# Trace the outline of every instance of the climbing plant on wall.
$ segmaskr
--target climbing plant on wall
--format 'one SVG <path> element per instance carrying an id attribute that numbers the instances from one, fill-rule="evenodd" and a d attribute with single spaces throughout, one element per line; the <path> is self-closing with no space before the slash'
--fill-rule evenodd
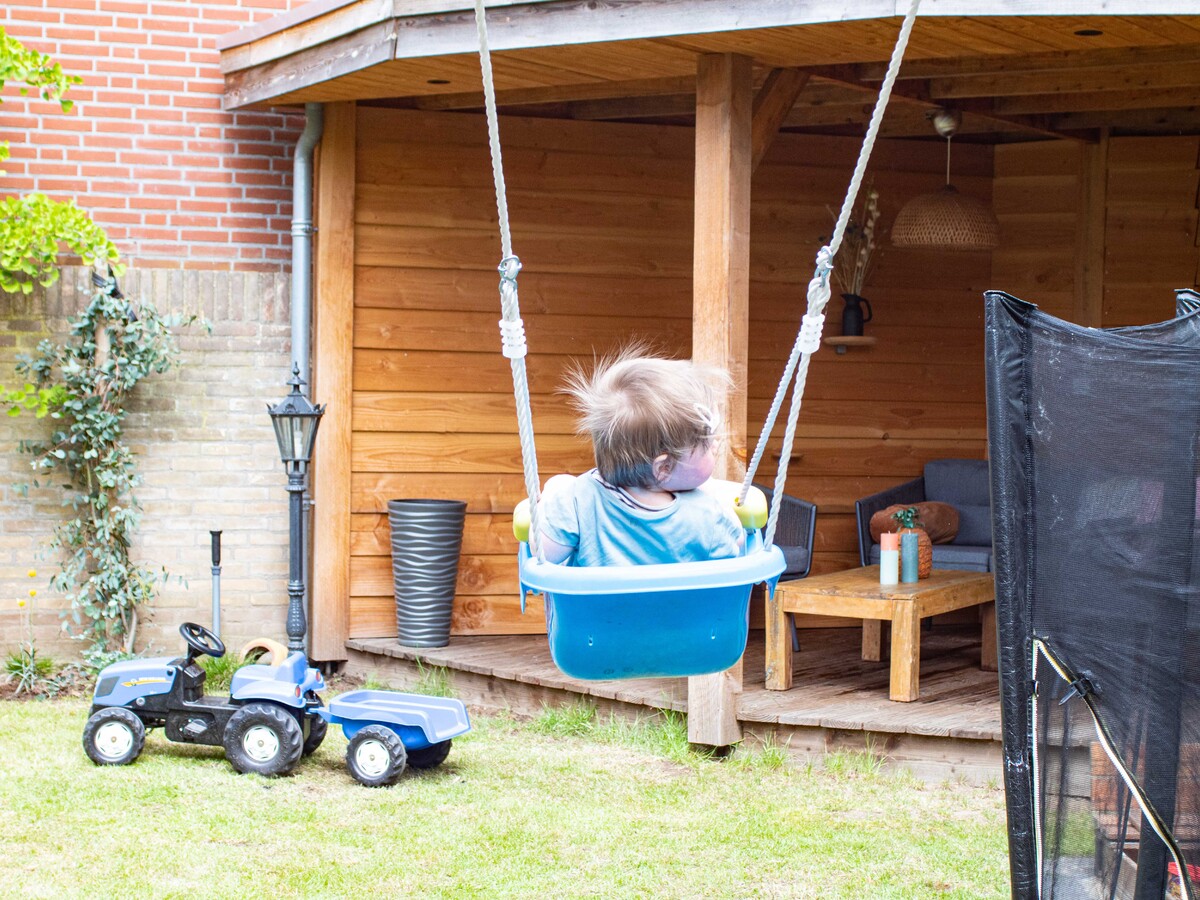
<path id="1" fill-rule="evenodd" d="M 170 329 L 191 320 L 161 316 L 147 304 L 135 309 L 112 287 L 98 291 L 80 316 L 71 320 L 69 338 L 59 345 L 44 339 L 33 355 L 19 358 L 18 372 L 26 381 L 25 393 L 47 396 L 46 407 L 56 426 L 49 439 L 21 441 L 21 450 L 32 455 L 37 485 L 56 472 L 67 474 L 70 484 L 64 484 L 66 517 L 55 529 L 52 547 L 62 552 L 62 566 L 51 582 L 71 602 L 67 628 L 96 650 L 130 649 L 140 607 L 151 601 L 164 572 L 157 573 L 133 560 L 131 550 L 140 515 L 134 490 L 140 482 L 134 453 L 124 439 L 126 404 L 133 389 L 148 375 L 165 372 L 177 363 L 178 348 Z"/>
<path id="2" fill-rule="evenodd" d="M 62 567 L 50 582 L 71 602 L 64 626 L 77 637 L 88 642 L 90 654 L 132 649 L 139 609 L 151 601 L 165 573 L 137 563 L 130 555 L 140 515 L 135 489 L 140 482 L 134 452 L 125 441 L 126 404 L 137 385 L 150 374 L 165 372 L 178 362 L 178 348 L 170 329 L 193 320 L 160 316 L 151 305 L 129 303 L 117 289 L 118 252 L 102 228 L 70 200 L 60 202 L 36 193 L 0 201 L 0 292 L 30 294 L 35 284 L 50 285 L 58 278 L 58 257 L 64 247 L 95 269 L 108 272 L 92 276 L 97 289 L 81 315 L 69 320 L 69 335 L 63 343 L 41 340 L 34 354 L 18 357 L 17 372 L 24 383 L 16 388 L 0 388 L 0 401 L 12 416 L 27 411 L 55 421 L 51 436 L 20 441 L 20 450 L 32 455 L 36 487 L 55 475 L 65 494 L 63 519 L 55 529 L 51 547 L 61 551 Z M 66 92 L 81 79 L 67 74 L 46 55 L 28 49 L 0 29 L 0 90 L 10 81 L 70 111 Z M 9 157 L 8 144 L 0 144 L 0 162 Z"/>

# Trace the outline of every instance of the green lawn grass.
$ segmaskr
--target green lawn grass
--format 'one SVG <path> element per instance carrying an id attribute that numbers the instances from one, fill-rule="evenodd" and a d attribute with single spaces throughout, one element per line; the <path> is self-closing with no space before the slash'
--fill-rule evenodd
<path id="1" fill-rule="evenodd" d="M 932 785 L 882 770 L 863 756 L 839 754 L 824 769 L 794 764 L 778 747 L 712 760 L 688 750 L 684 720 L 676 715 L 642 726 L 600 721 L 586 708 L 550 712 L 533 722 L 477 716 L 440 770 L 406 774 L 391 788 L 367 789 L 354 782 L 344 768 L 345 739 L 334 727 L 322 748 L 290 777 L 272 780 L 235 774 L 218 749 L 172 745 L 156 729 L 138 761 L 127 767 L 95 767 L 80 746 L 89 701 L 75 698 L 44 702 L 0 702 L 0 882 L 7 897 L 240 897 L 623 898 L 983 898 L 1009 895 L 1002 790 L 959 783 Z"/>

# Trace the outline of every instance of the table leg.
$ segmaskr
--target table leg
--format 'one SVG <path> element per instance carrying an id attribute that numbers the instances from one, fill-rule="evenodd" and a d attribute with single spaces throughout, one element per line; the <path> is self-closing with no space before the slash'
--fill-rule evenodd
<path id="1" fill-rule="evenodd" d="M 920 619 L 916 602 L 912 600 L 893 600 L 891 657 L 889 698 L 894 701 L 915 701 L 919 695 L 919 661 Z"/>
<path id="2" fill-rule="evenodd" d="M 882 621 L 877 619 L 864 619 L 862 627 L 862 660 L 879 662 L 882 658 Z"/>
<path id="3" fill-rule="evenodd" d="M 790 630 L 782 604 L 782 598 L 778 590 L 773 598 L 767 598 L 765 605 L 765 689 L 770 690 L 788 690 L 792 685 L 793 653 Z"/>
<path id="4" fill-rule="evenodd" d="M 994 601 L 983 605 L 981 612 L 982 629 L 981 658 L 981 669 L 987 671 L 998 671 L 996 613 Z"/>

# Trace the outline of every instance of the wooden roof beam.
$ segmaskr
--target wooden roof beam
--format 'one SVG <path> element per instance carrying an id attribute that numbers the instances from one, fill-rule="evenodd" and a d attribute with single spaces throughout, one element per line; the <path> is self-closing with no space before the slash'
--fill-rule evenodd
<path id="1" fill-rule="evenodd" d="M 898 80 L 927 79 L 958 76 L 995 75 L 1012 73 L 1049 72 L 1060 70 L 1077 70 L 1085 68 L 1126 68 L 1133 65 L 1154 64 L 1194 63 L 1200 56 L 1200 44 L 1177 44 L 1163 47 L 1138 46 L 1134 47 L 1102 48 L 1091 50 L 1053 51 L 1035 54 L 967 57 L 950 57 L 934 59 L 905 60 Z M 863 63 L 854 67 L 857 79 L 866 82 L 881 82 L 886 73 L 886 63 Z"/>
<path id="2" fill-rule="evenodd" d="M 695 77 L 690 76 L 620 81 L 604 81 L 544 87 L 501 90 L 496 93 L 497 105 L 501 107 L 560 103 L 685 94 L 694 97 Z M 484 94 L 480 91 L 430 95 L 414 98 L 408 105 L 412 108 L 428 110 L 476 109 L 484 107 Z"/>
<path id="3" fill-rule="evenodd" d="M 982 119 L 1057 139 L 1087 140 L 1078 134 L 1055 130 L 1040 120 L 997 115 L 991 105 L 991 101 L 964 101 L 945 104 L 936 97 L 929 84 L 923 81 L 893 87 L 891 102 L 917 104 L 929 109 L 947 106 L 969 113 Z M 863 83 L 856 78 L 856 66 L 809 67 L 813 76 L 872 94 L 878 94 L 878 86 Z"/>
<path id="4" fill-rule="evenodd" d="M 988 97 L 1060 93 L 1089 93 L 1101 91 L 1156 90 L 1184 87 L 1200 88 L 1200 60 L 1194 59 L 1187 62 L 1126 66 L 1118 68 L 1087 68 L 1048 72 L 1015 72 L 934 78 L 929 81 L 929 93 L 933 98 Z"/>
<path id="5" fill-rule="evenodd" d="M 994 110 L 997 115 L 1012 116 L 1035 114 L 1085 113 L 1103 110 L 1112 111 L 1140 110 L 1149 108 L 1162 109 L 1182 107 L 1191 108 L 1200 104 L 1200 91 L 1195 86 L 1157 90 L 1142 90 L 1069 93 L 1034 94 L 1011 97 L 998 97 L 994 102 Z"/>
<path id="6" fill-rule="evenodd" d="M 773 69 L 754 98 L 752 111 L 750 173 L 754 173 L 782 124 L 811 78 L 810 74 L 799 68 Z"/>

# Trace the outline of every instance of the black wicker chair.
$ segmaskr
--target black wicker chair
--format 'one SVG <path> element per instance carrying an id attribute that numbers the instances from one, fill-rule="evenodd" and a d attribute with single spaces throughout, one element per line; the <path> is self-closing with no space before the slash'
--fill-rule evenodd
<path id="1" fill-rule="evenodd" d="M 806 577 L 810 571 L 814 544 L 817 507 L 814 503 L 784 494 L 782 500 L 773 542 L 783 551 L 786 565 L 781 581 L 795 580 Z M 792 632 L 793 649 L 799 651 L 799 645 L 794 616 L 789 615 Z M 773 490 L 764 486 L 757 485 L 766 494 L 768 502 L 772 500 Z"/>

